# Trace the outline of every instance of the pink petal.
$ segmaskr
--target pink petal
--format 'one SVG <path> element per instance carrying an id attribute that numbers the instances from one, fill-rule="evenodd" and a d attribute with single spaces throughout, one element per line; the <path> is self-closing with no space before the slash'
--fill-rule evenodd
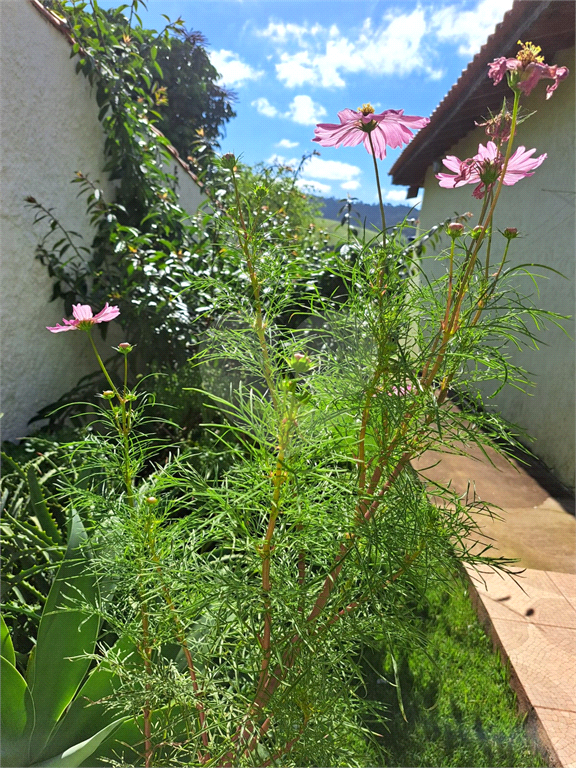
<path id="1" fill-rule="evenodd" d="M 119 316 L 120 312 L 119 308 L 115 306 L 109 306 L 107 302 L 104 307 L 98 314 L 94 316 L 93 321 L 95 323 L 107 322 L 112 320 Z"/>
<path id="2" fill-rule="evenodd" d="M 503 180 L 503 184 L 509 186 L 514 184 L 523 178 L 533 175 L 533 171 L 541 165 L 547 157 L 547 153 L 544 153 L 540 156 L 536 158 L 531 158 L 536 150 L 535 148 L 525 152 L 525 147 L 520 146 L 510 158 L 506 172 Z"/>
<path id="3" fill-rule="evenodd" d="M 483 145 L 479 145 L 477 155 L 475 155 L 474 159 L 480 162 L 487 160 L 487 161 L 491 162 L 495 161 L 500 154 L 498 148 L 494 142 L 489 141 L 485 148 Z"/>
<path id="4" fill-rule="evenodd" d="M 337 147 L 343 144 L 346 146 L 354 146 L 362 141 L 363 133 L 356 125 L 344 124 L 345 125 L 331 124 L 318 124 L 315 129 L 315 138 L 311 140 L 317 142 L 326 147 Z"/>
<path id="5" fill-rule="evenodd" d="M 457 177 L 449 174 L 440 173 L 435 176 L 439 181 L 439 186 L 445 188 L 455 188 L 457 185 L 455 181 Z M 463 182 L 459 182 L 459 185 L 462 186 Z"/>
<path id="6" fill-rule="evenodd" d="M 413 135 L 411 131 L 401 124 L 392 122 L 393 123 L 379 123 L 376 130 L 382 133 L 386 144 L 392 148 L 397 148 L 405 144 L 409 143 Z"/>
<path id="7" fill-rule="evenodd" d="M 46 327 L 50 332 L 55 333 L 63 332 L 73 330 L 77 330 L 77 325 L 71 324 L 65 326 L 58 324 L 53 327 Z M 66 322 L 66 320 L 63 321 Z"/>
<path id="8" fill-rule="evenodd" d="M 82 321 L 91 320 L 93 317 L 93 313 L 91 307 L 88 305 L 84 305 L 78 304 L 72 306 L 73 314 L 74 318 L 78 321 Z"/>
<path id="9" fill-rule="evenodd" d="M 386 156 L 386 143 L 385 138 L 377 128 L 376 130 L 372 131 L 370 135 L 368 133 L 364 134 L 364 145 L 369 154 L 372 154 L 372 150 L 369 136 L 371 136 L 375 155 L 378 159 L 384 159 Z"/>
<path id="10" fill-rule="evenodd" d="M 340 120 L 341 124 L 345 124 L 351 122 L 357 122 L 361 114 L 357 111 L 347 108 L 337 113 Z"/>
<path id="11" fill-rule="evenodd" d="M 459 173 L 461 164 L 461 161 L 455 156 L 446 156 L 443 161 L 443 165 L 450 170 L 456 173 Z"/>

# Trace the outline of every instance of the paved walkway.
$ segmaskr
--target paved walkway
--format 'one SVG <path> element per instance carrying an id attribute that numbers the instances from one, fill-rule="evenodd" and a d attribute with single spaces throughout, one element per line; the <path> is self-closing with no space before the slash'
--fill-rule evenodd
<path id="1" fill-rule="evenodd" d="M 527 468 L 515 461 L 511 464 L 491 450 L 488 454 L 496 466 L 491 466 L 477 450 L 477 459 L 429 452 L 413 464 L 424 476 L 437 482 L 448 483 L 460 494 L 475 492 L 477 497 L 501 509 L 496 512 L 502 519 L 492 520 L 484 515 L 477 517 L 485 542 L 494 545 L 495 554 L 519 559 L 516 576 L 503 576 L 487 567 L 476 573 L 468 567 L 472 598 L 480 618 L 505 660 L 510 663 L 511 679 L 521 710 L 528 713 L 527 723 L 546 753 L 550 767 L 576 768 L 576 520 L 574 516 L 574 499 L 536 462 Z"/>

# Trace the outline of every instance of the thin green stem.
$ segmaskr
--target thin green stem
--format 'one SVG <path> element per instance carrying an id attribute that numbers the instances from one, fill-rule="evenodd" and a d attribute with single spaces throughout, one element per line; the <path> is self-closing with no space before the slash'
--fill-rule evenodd
<path id="1" fill-rule="evenodd" d="M 381 217 L 382 221 L 382 227 L 383 247 L 386 248 L 386 224 L 384 208 L 379 174 L 375 152 L 374 146 L 371 134 L 369 131 L 368 136 L 372 154 L 375 172 Z"/>
<path id="2" fill-rule="evenodd" d="M 241 247 L 245 257 L 253 292 L 256 317 L 255 318 L 255 328 L 261 349 L 264 364 L 263 369 L 264 375 L 274 407 L 278 410 L 278 400 L 272 374 L 272 368 L 265 333 L 265 326 L 262 311 L 259 282 L 255 270 L 249 243 L 249 234 L 242 211 L 241 200 L 236 177 L 234 170 L 231 170 L 240 225 L 242 232 Z"/>
<path id="3" fill-rule="evenodd" d="M 122 402 L 122 399 L 118 391 L 109 375 L 107 370 L 99 354 L 91 334 L 91 330 L 89 330 L 88 334 L 93 350 L 98 362 L 101 369 L 112 390 L 118 399 Z"/>

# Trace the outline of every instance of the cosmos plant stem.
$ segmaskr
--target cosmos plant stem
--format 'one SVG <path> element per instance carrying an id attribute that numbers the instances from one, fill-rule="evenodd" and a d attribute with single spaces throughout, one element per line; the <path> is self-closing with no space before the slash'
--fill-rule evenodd
<path id="1" fill-rule="evenodd" d="M 278 399 L 273 379 L 269 353 L 265 333 L 265 325 L 262 312 L 262 306 L 260 292 L 260 285 L 255 270 L 254 262 L 250 247 L 250 236 L 247 228 L 242 210 L 240 194 L 234 166 L 231 170 L 234 189 L 239 222 L 240 222 L 241 234 L 240 240 L 250 279 L 254 298 L 255 314 L 255 328 L 261 348 L 264 366 L 264 375 L 274 406 L 278 409 Z"/>
<path id="2" fill-rule="evenodd" d="M 375 172 L 378 193 L 380 210 L 382 222 L 382 229 L 383 247 L 386 248 L 386 224 L 384 207 L 379 174 L 374 146 L 371 133 L 368 134 Z"/>

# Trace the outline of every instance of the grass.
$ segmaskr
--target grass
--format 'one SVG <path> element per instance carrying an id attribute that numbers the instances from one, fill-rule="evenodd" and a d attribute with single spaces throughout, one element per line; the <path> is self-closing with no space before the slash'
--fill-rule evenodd
<path id="1" fill-rule="evenodd" d="M 482 767 L 535 768 L 547 765 L 526 734 L 523 716 L 518 714 L 515 696 L 509 685 L 508 673 L 476 618 L 463 578 L 458 575 L 449 589 L 438 587 L 431 590 L 428 604 L 420 609 L 421 627 L 425 640 L 424 648 L 417 648 L 395 655 L 405 717 L 400 712 L 391 656 L 378 659 L 381 674 L 372 671 L 367 680 L 367 696 L 389 704 L 389 720 L 384 724 L 372 724 L 372 728 L 383 735 L 379 742 L 386 759 L 381 765 L 407 768 L 411 766 L 434 766 L 443 768 Z"/>

